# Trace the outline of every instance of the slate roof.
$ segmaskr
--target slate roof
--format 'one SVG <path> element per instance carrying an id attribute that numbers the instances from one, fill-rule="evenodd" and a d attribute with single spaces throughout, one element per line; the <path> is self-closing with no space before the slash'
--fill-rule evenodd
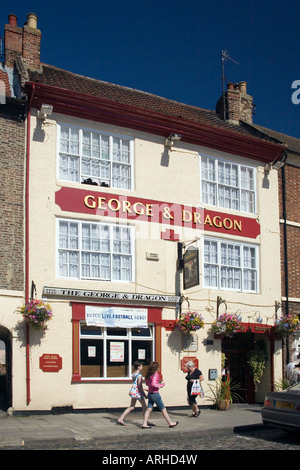
<path id="1" fill-rule="evenodd" d="M 254 137 L 254 132 L 250 128 L 232 124 L 222 118 L 214 111 L 208 110 L 168 99 L 149 93 L 131 88 L 118 85 L 80 75 L 52 66 L 46 64 L 42 64 L 42 73 L 36 71 L 28 70 L 28 75 L 29 81 L 77 92 L 141 108 L 149 111 L 153 111 L 174 117 L 179 117 L 185 120 L 218 128 L 250 137 Z M 266 135 L 262 134 L 260 138 L 267 141 L 275 141 Z"/>

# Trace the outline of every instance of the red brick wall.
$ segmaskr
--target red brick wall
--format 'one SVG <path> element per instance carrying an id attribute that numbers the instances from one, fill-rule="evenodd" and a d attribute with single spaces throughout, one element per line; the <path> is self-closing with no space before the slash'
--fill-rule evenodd
<path id="1" fill-rule="evenodd" d="M 290 225 L 289 222 L 300 224 L 300 168 L 286 165 L 285 169 L 286 193 L 286 218 L 288 223 L 286 227 L 287 242 L 288 272 L 288 291 L 289 297 L 300 298 L 300 227 L 298 226 Z M 281 223 L 281 254 L 282 276 L 282 295 L 286 296 L 285 281 L 284 248 L 284 227 Z M 280 218 L 283 219 L 282 181 L 282 173 L 280 169 L 278 173 L 279 179 L 279 191 L 280 213 Z M 291 304 L 289 304 L 289 310 L 293 309 Z"/>
<path id="2" fill-rule="evenodd" d="M 24 286 L 24 173 L 25 151 L 25 124 L 21 123 L 5 118 L 0 118 L 0 261 L 0 289 L 23 290 Z"/>

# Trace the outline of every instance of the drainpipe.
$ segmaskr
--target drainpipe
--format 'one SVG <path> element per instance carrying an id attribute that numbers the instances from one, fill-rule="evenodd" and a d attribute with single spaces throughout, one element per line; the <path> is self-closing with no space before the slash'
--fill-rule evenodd
<path id="1" fill-rule="evenodd" d="M 29 184 L 30 162 L 30 143 L 31 121 L 31 106 L 35 90 L 35 85 L 34 83 L 32 88 L 28 103 L 27 120 L 26 150 L 26 160 L 25 203 L 25 303 L 29 303 Z M 27 403 L 28 406 L 31 400 L 30 393 L 30 355 L 29 326 L 30 325 L 26 324 L 26 383 Z"/>
<path id="2" fill-rule="evenodd" d="M 284 231 L 284 265 L 285 269 L 284 273 L 285 279 L 285 292 L 286 302 L 285 315 L 289 315 L 289 284 L 288 261 L 288 253 L 287 230 L 287 224 L 286 201 L 286 185 L 285 164 L 282 168 L 282 193 L 283 213 L 283 217 L 284 223 L 283 227 Z M 288 337 L 286 340 L 286 364 L 290 363 Z M 287 154 L 285 151 L 285 157 L 284 162 L 287 158 Z"/>

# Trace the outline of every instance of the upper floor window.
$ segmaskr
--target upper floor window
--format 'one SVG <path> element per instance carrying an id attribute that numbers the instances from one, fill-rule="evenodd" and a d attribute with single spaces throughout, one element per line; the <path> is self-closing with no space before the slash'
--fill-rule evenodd
<path id="1" fill-rule="evenodd" d="M 132 281 L 133 273 L 133 227 L 119 225 L 85 222 L 81 221 L 60 219 L 58 223 L 58 277 L 78 279 L 86 279 L 110 281 Z"/>
<path id="2" fill-rule="evenodd" d="M 203 258 L 203 280 L 204 287 L 223 289 L 230 289 L 239 291 L 258 292 L 258 249 L 256 246 L 222 240 L 206 238 L 204 241 Z"/>
<path id="3" fill-rule="evenodd" d="M 116 136 L 80 128 L 61 125 L 59 128 L 59 179 L 66 181 L 71 181 L 81 183 L 92 184 L 100 186 L 108 186 L 121 189 L 131 189 L 132 183 L 133 139 L 125 136 Z"/>
<path id="4" fill-rule="evenodd" d="M 256 209 L 255 204 L 256 197 L 255 178 L 255 169 L 251 167 L 221 160 L 211 157 L 201 156 L 201 178 L 202 192 L 201 190 L 202 203 L 208 204 L 224 208 L 232 209 L 251 213 L 255 213 Z"/>

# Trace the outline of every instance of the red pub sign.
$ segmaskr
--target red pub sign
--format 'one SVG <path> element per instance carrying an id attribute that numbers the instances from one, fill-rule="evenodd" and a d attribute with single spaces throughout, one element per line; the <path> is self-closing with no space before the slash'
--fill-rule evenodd
<path id="1" fill-rule="evenodd" d="M 62 358 L 57 354 L 43 354 L 40 358 L 40 369 L 42 369 L 44 373 L 45 372 L 57 372 L 62 369 Z"/>
<path id="2" fill-rule="evenodd" d="M 55 193 L 55 203 L 64 211 L 89 214 L 120 219 L 137 220 L 184 227 L 213 232 L 231 234 L 231 235 L 255 238 L 260 234 L 260 226 L 256 218 L 247 217 L 208 210 L 201 207 L 194 207 L 181 204 L 166 202 L 134 197 L 94 191 L 90 191 L 74 188 L 63 187 Z"/>

